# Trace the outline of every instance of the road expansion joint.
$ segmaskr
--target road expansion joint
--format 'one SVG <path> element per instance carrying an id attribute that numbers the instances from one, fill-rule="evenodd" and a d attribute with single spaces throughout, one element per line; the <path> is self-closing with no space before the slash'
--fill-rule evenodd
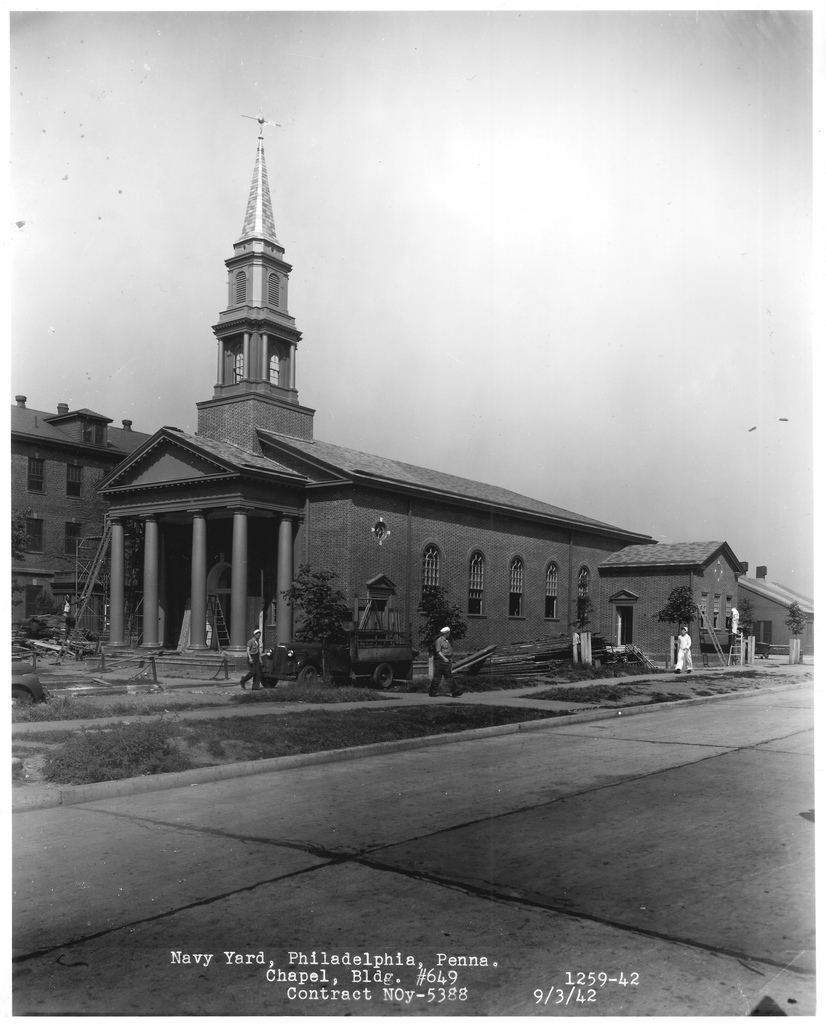
<path id="1" fill-rule="evenodd" d="M 437 886 L 505 905 L 517 905 L 550 914 L 558 914 L 575 920 L 586 921 L 620 931 L 709 953 L 727 960 L 735 960 L 744 967 L 757 964 L 788 971 L 803 977 L 813 976 L 812 971 L 794 967 L 793 963 L 778 961 L 769 957 L 749 956 L 745 957 L 742 951 L 732 950 L 702 942 L 616 921 L 609 918 L 572 909 L 556 902 L 543 902 L 512 891 L 508 893 L 492 887 L 454 879 L 449 879 L 420 870 L 409 869 L 372 860 L 367 856 L 352 858 L 362 866 L 433 884 Z M 754 966 L 749 966 L 750 971 L 765 976 L 765 972 Z"/>

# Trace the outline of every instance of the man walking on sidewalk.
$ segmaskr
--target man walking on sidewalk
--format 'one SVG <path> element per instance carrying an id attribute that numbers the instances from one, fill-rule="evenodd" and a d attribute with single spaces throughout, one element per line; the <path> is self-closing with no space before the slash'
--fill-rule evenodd
<path id="1" fill-rule="evenodd" d="M 434 697 L 438 696 L 439 681 L 442 676 L 452 689 L 451 697 L 460 697 L 464 691 L 458 687 L 452 675 L 452 648 L 450 642 L 450 628 L 446 626 L 440 630 L 440 634 L 435 643 L 434 672 L 429 691 L 429 696 Z"/>
<path id="2" fill-rule="evenodd" d="M 253 690 L 261 689 L 261 629 L 255 629 L 252 637 L 247 644 L 247 654 L 248 662 L 250 667 L 248 672 L 241 678 L 240 685 L 242 689 L 246 689 L 246 683 L 249 679 L 253 679 Z"/>
<path id="3" fill-rule="evenodd" d="M 692 672 L 691 639 L 685 626 L 682 626 L 677 641 L 678 648 L 677 661 L 675 672 L 680 673 L 685 665 L 687 674 Z"/>

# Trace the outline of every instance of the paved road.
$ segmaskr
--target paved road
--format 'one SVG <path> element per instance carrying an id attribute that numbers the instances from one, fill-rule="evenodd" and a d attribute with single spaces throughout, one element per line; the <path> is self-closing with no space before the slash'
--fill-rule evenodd
<path id="1" fill-rule="evenodd" d="M 522 733 L 23 814 L 15 817 L 14 1013 L 166 1015 L 746 1015 L 767 995 L 787 1014 L 814 1014 L 814 871 L 812 686 L 711 704 Z"/>

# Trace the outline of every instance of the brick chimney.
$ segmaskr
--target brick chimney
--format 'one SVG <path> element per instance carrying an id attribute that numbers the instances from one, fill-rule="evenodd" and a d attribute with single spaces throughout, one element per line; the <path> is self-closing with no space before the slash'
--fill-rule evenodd
<path id="1" fill-rule="evenodd" d="M 757 580 L 764 579 L 767 577 L 767 566 L 757 566 L 755 571 Z"/>
<path id="2" fill-rule="evenodd" d="M 16 395 L 15 399 L 17 407 L 26 408 L 27 396 L 21 395 Z"/>
<path id="3" fill-rule="evenodd" d="M 58 415 L 62 416 L 68 414 L 69 408 L 68 404 L 64 403 L 58 403 L 57 410 Z"/>
<path id="4" fill-rule="evenodd" d="M 742 574 L 747 575 L 749 568 L 749 562 L 741 562 L 740 565 Z"/>
<path id="5" fill-rule="evenodd" d="M 122 424 L 124 431 L 128 431 L 131 432 L 132 426 L 133 421 L 129 419 L 123 419 Z"/>

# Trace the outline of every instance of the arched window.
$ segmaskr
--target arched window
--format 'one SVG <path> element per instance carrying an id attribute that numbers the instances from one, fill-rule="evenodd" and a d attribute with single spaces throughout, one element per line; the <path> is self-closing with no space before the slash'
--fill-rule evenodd
<path id="1" fill-rule="evenodd" d="M 589 596 L 590 582 L 590 574 L 588 568 L 584 566 L 579 570 L 578 581 L 578 597 L 582 599 L 587 599 Z"/>
<path id="2" fill-rule="evenodd" d="M 475 552 L 470 560 L 469 573 L 468 614 L 475 615 L 481 615 L 483 611 L 484 569 L 484 558 L 481 553 Z"/>
<path id="3" fill-rule="evenodd" d="M 244 379 L 244 353 L 242 344 L 238 343 L 231 349 L 232 363 L 232 378 L 234 384 Z"/>
<path id="4" fill-rule="evenodd" d="M 247 277 L 245 271 L 239 271 L 235 278 L 235 304 L 246 303 L 247 281 Z"/>
<path id="5" fill-rule="evenodd" d="M 268 305 L 278 306 L 280 301 L 280 279 L 278 275 L 273 273 L 268 276 Z"/>
<path id="6" fill-rule="evenodd" d="M 281 354 L 276 350 L 270 355 L 269 366 L 269 383 L 275 385 L 279 385 L 281 369 Z"/>
<path id="7" fill-rule="evenodd" d="M 558 568 L 555 563 L 551 563 L 548 567 L 546 571 L 545 604 L 545 618 L 552 619 L 557 618 L 558 575 Z"/>
<path id="8" fill-rule="evenodd" d="M 425 588 L 439 586 L 440 564 L 440 557 L 438 548 L 434 545 L 428 545 L 425 549 L 423 557 L 422 570 L 422 584 Z"/>
<path id="9" fill-rule="evenodd" d="M 514 617 L 520 617 L 523 613 L 523 585 L 524 567 L 521 558 L 515 557 L 511 563 L 510 570 L 509 599 L 509 616 Z"/>

